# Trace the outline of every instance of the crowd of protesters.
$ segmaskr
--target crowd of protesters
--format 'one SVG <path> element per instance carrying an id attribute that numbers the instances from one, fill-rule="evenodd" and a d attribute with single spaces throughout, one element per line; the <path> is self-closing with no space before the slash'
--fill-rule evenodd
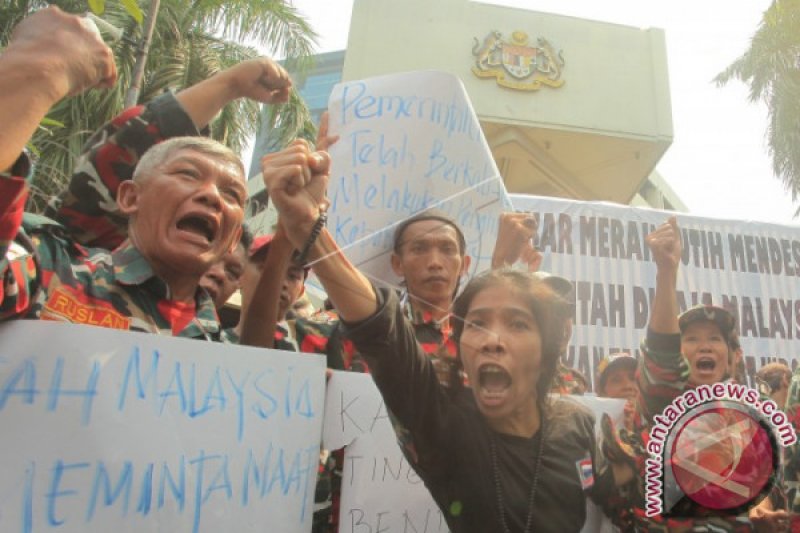
<path id="1" fill-rule="evenodd" d="M 330 369 L 370 372 L 390 410 L 400 445 L 454 532 L 580 531 L 585 522 L 587 497 L 604 511 L 618 531 L 795 531 L 798 453 L 787 450 L 781 474 L 755 507 L 730 512 L 708 509 L 687 498 L 668 516 L 649 517 L 645 512 L 645 462 L 652 419 L 682 393 L 697 386 L 735 380 L 742 356 L 733 316 L 721 307 L 701 306 L 680 313 L 675 292 L 682 249 L 678 224 L 673 217 L 646 237 L 657 270 L 650 322 L 638 356 L 627 353 L 607 354 L 591 377 L 563 365 L 571 335 L 575 296 L 571 282 L 557 275 L 538 271 L 542 256 L 531 245 L 537 222 L 527 213 L 503 213 L 490 270 L 467 280 L 470 258 L 461 228 L 444 213 L 428 209 L 397 224 L 389 267 L 403 282 L 402 292 L 375 286 L 346 259 L 326 226 L 326 191 L 331 162 L 325 149 L 335 141 L 323 123 L 315 146 L 301 139 L 262 159 L 263 179 L 280 217 L 273 234 L 253 236 L 243 223 L 247 192 L 243 164 L 232 151 L 202 134 L 225 104 L 242 97 L 271 105 L 287 101 L 292 80 L 281 66 L 266 57 L 241 63 L 177 94 L 165 94 L 145 105 L 127 109 L 90 137 L 66 191 L 50 203 L 46 217 L 24 213 L 31 163 L 23 148 L 44 115 L 62 98 L 116 83 L 113 55 L 88 20 L 49 7 L 20 22 L 0 58 L 0 173 L 0 247 L 3 253 L 0 317 L 56 320 L 188 338 L 323 354 Z M 322 450 L 313 531 L 334 531 L 337 523 L 341 453 Z M 758 386 L 780 406 L 795 411 L 800 405 L 800 385 L 784 365 L 767 365 L 758 373 Z M 601 439 L 596 438 L 594 415 L 568 396 L 585 393 L 593 381 L 596 395 L 625 401 L 623 420 L 602 419 Z M 311 264 L 334 309 L 314 312 L 302 297 Z M 217 312 L 237 289 L 242 293 L 240 321 L 232 328 L 221 327 Z M 526 270 L 506 268 L 521 261 Z"/>

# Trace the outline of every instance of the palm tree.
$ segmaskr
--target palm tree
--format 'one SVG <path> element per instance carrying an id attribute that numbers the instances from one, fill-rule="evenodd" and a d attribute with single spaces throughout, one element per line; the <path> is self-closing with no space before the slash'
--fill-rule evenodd
<path id="1" fill-rule="evenodd" d="M 715 82 L 721 86 L 735 78 L 749 85 L 749 100 L 754 101 L 763 101 L 767 104 L 769 123 L 767 133 L 768 150 L 773 162 L 774 173 L 785 184 L 795 203 L 800 197 L 800 94 L 800 0 L 774 0 L 765 12 L 748 50 L 715 78 Z M 799 207 L 794 216 L 800 215 Z"/>
<path id="2" fill-rule="evenodd" d="M 162 0 L 156 24 L 139 100 L 143 104 L 166 90 L 178 90 L 192 85 L 243 60 L 261 55 L 254 46 L 273 50 L 276 57 L 284 57 L 290 69 L 301 70 L 308 66 L 316 34 L 288 0 Z M 112 45 L 117 63 L 119 81 L 114 89 L 93 91 L 59 102 L 47 117 L 63 127 L 42 127 L 34 136 L 31 144 L 37 159 L 29 210 L 40 210 L 49 198 L 63 189 L 71 173 L 74 158 L 90 134 L 122 110 L 125 94 L 130 80 L 142 27 L 118 0 L 105 1 L 103 19 L 124 30 L 127 38 Z M 226 106 L 210 127 L 211 136 L 237 151 L 241 151 L 247 140 L 260 126 L 260 105 L 243 99 Z M 7 43 L 11 30 L 26 14 L 49 4 L 55 4 L 67 12 L 79 13 L 87 11 L 87 0 L 6 0 L 0 8 L 0 45 Z M 313 139 L 314 128 L 307 109 L 301 98 L 294 94 L 288 104 L 278 107 L 269 119 L 283 145 L 298 134 Z M 248 41 L 255 46 L 242 45 Z"/>

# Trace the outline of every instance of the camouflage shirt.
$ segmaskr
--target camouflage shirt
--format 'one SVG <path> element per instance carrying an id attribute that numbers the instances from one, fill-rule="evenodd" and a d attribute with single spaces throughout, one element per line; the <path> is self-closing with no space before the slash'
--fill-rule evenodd
<path id="1" fill-rule="evenodd" d="M 404 313 L 413 326 L 415 336 L 423 351 L 432 361 L 440 383 L 444 386 L 450 388 L 459 380 L 466 385 L 466 378 L 457 356 L 457 347 L 455 341 L 452 337 L 451 315 L 438 320 L 434 319 L 429 311 L 415 311 L 410 301 L 404 305 Z"/>
<path id="2" fill-rule="evenodd" d="M 165 93 L 144 106 L 137 106 L 126 110 L 93 134 L 86 144 L 77 162 L 66 191 L 50 203 L 45 214 L 63 225 L 77 242 L 85 246 L 113 249 L 127 239 L 127 218 L 119 212 L 116 202 L 117 191 L 121 182 L 132 179 L 134 169 L 145 152 L 152 146 L 164 140 L 179 136 L 199 136 L 200 132 L 172 93 Z"/>
<path id="3" fill-rule="evenodd" d="M 773 489 L 770 495 L 774 509 L 784 509 L 789 512 L 791 521 L 791 531 L 800 531 L 800 443 L 796 443 L 782 449 L 783 455 L 783 466 L 779 481 Z M 798 436 L 800 436 L 800 365 L 793 372 L 785 406 L 778 406 L 784 411 L 793 425 Z"/>
<path id="4" fill-rule="evenodd" d="M 689 365 L 680 352 L 680 334 L 659 334 L 648 330 L 647 337 L 642 344 L 642 355 L 637 372 L 639 392 L 631 428 L 613 428 L 606 417 L 603 424 L 605 455 L 612 461 L 627 461 L 633 466 L 636 473 L 635 479 L 621 490 L 624 497 L 607 502 L 606 511 L 621 531 L 700 533 L 753 531 L 747 516 L 724 516 L 699 511 L 699 516 L 647 517 L 645 512 L 646 476 L 646 461 L 649 456 L 647 449 L 654 416 L 661 413 L 676 398 L 689 388 Z"/>
<path id="5" fill-rule="evenodd" d="M 338 319 L 327 313 L 321 313 L 308 318 L 300 318 L 286 322 L 282 322 L 276 325 L 274 349 L 325 355 L 327 367 L 336 370 L 345 370 L 343 359 L 348 350 L 352 351 L 352 345 L 349 341 L 339 342 L 340 337 L 338 331 Z M 222 334 L 222 342 L 240 344 L 240 337 L 234 328 L 226 328 Z"/>
<path id="6" fill-rule="evenodd" d="M 24 214 L 23 209 L 27 194 L 27 183 L 23 177 L 2 175 L 0 181 L 0 268 L 3 275 L 3 284 L 0 290 L 0 319 L 19 318 L 37 318 L 85 324 L 118 329 L 213 340 L 219 337 L 219 325 L 212 301 L 204 291 L 198 290 L 194 303 L 172 301 L 167 284 L 156 276 L 148 262 L 130 242 L 126 241 L 112 252 L 99 249 L 87 249 L 72 241 L 62 226 L 45 217 Z"/>

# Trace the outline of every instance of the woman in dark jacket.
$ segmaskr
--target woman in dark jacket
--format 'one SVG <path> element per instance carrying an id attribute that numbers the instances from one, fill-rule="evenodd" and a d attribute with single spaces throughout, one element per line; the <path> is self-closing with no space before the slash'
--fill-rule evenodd
<path id="1" fill-rule="evenodd" d="M 452 318 L 458 353 L 471 387 L 448 393 L 438 381 L 433 365 L 416 342 L 412 325 L 405 316 L 393 290 L 377 289 L 341 254 L 331 233 L 324 226 L 325 192 L 329 170 L 329 157 L 299 142 L 283 152 L 264 158 L 264 180 L 288 237 L 317 274 L 359 351 L 368 359 L 371 372 L 391 412 L 399 423 L 398 432 L 414 467 L 438 503 L 453 533 L 529 531 L 579 532 L 585 520 L 585 493 L 601 499 L 613 489 L 613 475 L 598 463 L 591 414 L 567 400 L 549 403 L 547 397 L 556 367 L 567 304 L 546 285 L 524 272 L 496 271 L 472 280 L 454 305 Z"/>

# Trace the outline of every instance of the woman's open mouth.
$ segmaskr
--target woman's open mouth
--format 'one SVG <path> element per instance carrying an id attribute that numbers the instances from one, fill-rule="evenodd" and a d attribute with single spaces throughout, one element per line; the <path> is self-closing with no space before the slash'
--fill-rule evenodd
<path id="1" fill-rule="evenodd" d="M 503 401 L 510 388 L 512 383 L 512 379 L 510 375 L 505 369 L 498 365 L 492 364 L 484 364 L 478 370 L 478 390 L 482 403 L 490 405 L 496 405 Z"/>
<path id="2" fill-rule="evenodd" d="M 715 359 L 711 357 L 704 356 L 697 359 L 695 363 L 695 367 L 700 373 L 704 374 L 708 374 L 713 373 L 715 369 L 717 364 Z"/>

